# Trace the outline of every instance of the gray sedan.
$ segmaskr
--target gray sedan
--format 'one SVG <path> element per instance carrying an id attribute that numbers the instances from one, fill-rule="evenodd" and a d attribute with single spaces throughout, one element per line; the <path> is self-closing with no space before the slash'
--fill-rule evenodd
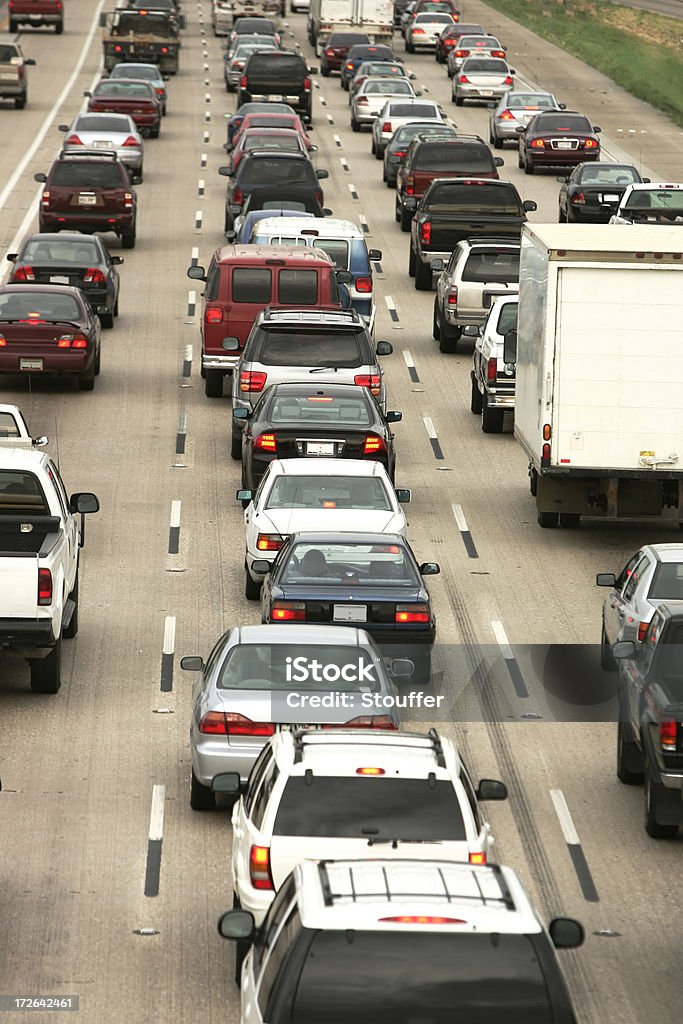
<path id="1" fill-rule="evenodd" d="M 642 641 L 655 610 L 663 602 L 683 600 L 683 544 L 664 543 L 644 546 L 636 552 L 617 576 L 611 573 L 599 573 L 596 578 L 597 585 L 611 588 L 604 602 L 601 641 L 601 664 L 604 669 L 616 670 L 616 663 L 611 652 L 612 645 L 618 641 L 625 640 Z"/>
<path id="2" fill-rule="evenodd" d="M 194 810 L 210 810 L 214 807 L 213 778 L 222 772 L 239 772 L 243 784 L 267 739 L 278 730 L 293 724 L 306 727 L 324 726 L 373 727 L 369 717 L 357 718 L 358 695 L 365 692 L 395 698 L 397 693 L 378 647 L 363 629 L 341 626 L 287 624 L 234 627 L 221 637 L 206 662 L 200 657 L 183 657 L 181 668 L 201 673 L 194 682 L 190 739 L 192 768 L 190 804 Z M 382 708 L 382 728 L 399 728 L 396 707 Z M 392 663 L 394 673 L 411 675 L 413 664 L 399 659 Z"/>
<path id="3" fill-rule="evenodd" d="M 143 181 L 144 140 L 130 115 L 113 113 L 84 113 L 78 115 L 71 125 L 60 125 L 59 130 L 67 134 L 63 146 L 63 152 L 80 152 L 88 150 L 116 151 L 119 160 L 132 170 L 135 176 L 134 185 Z"/>
<path id="4" fill-rule="evenodd" d="M 455 104 L 461 106 L 465 100 L 489 101 L 498 99 L 509 91 L 513 85 L 514 69 L 510 68 L 505 60 L 497 58 L 483 58 L 475 57 L 464 60 L 459 70 L 452 79 L 452 99 Z"/>
<path id="5" fill-rule="evenodd" d="M 394 132 L 384 149 L 384 161 L 383 178 L 388 188 L 395 188 L 398 170 L 412 140 L 419 135 L 427 137 L 431 135 L 438 136 L 446 135 L 456 137 L 456 129 L 441 122 L 419 120 L 400 125 Z"/>
<path id="6" fill-rule="evenodd" d="M 110 73 L 110 78 L 143 80 L 148 82 L 154 89 L 161 108 L 162 117 L 167 114 L 167 86 L 168 76 L 164 76 L 157 65 L 148 63 L 124 63 L 116 64 Z"/>
<path id="7" fill-rule="evenodd" d="M 517 144 L 519 140 L 517 128 L 524 125 L 538 112 L 548 110 L 565 110 L 565 104 L 559 103 L 552 93 L 544 92 L 526 92 L 514 90 L 509 90 L 500 100 L 497 106 L 492 110 L 490 121 L 489 141 L 495 148 L 502 149 L 505 141 L 511 139 Z"/>
<path id="8" fill-rule="evenodd" d="M 358 133 L 363 125 L 371 126 L 373 122 L 389 99 L 402 97 L 412 99 L 416 98 L 419 94 L 414 89 L 408 78 L 391 79 L 377 78 L 368 78 L 361 86 L 352 100 L 350 121 L 352 130 Z"/>

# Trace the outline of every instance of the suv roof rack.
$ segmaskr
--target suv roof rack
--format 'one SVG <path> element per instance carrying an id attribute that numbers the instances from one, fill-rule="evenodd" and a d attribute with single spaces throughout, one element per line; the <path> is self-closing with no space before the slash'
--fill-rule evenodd
<path id="1" fill-rule="evenodd" d="M 332 888 L 327 868 L 329 864 L 335 865 L 335 861 L 319 861 L 318 869 L 325 906 L 333 906 L 336 900 L 348 898 L 356 904 L 359 900 L 383 898 L 389 902 L 407 899 L 418 899 L 428 896 L 433 897 L 434 893 L 417 892 L 391 889 L 386 867 L 381 868 L 384 887 L 383 891 L 357 893 L 353 875 L 354 866 L 348 867 L 350 893 L 335 893 Z M 477 874 L 478 867 L 471 866 L 472 876 L 478 891 L 477 895 L 451 889 L 443 869 L 444 865 L 434 865 L 443 886 L 443 898 L 448 902 L 467 900 L 486 906 L 502 904 L 509 910 L 516 910 L 515 903 L 500 866 L 496 864 L 491 864 L 486 867 L 497 879 L 500 890 L 500 896 L 488 896 L 484 893 Z M 362 870 L 366 864 L 359 862 L 356 867 Z M 457 867 L 467 868 L 468 864 L 457 864 Z M 403 862 L 398 859 L 391 863 L 399 865 Z"/>
<path id="2" fill-rule="evenodd" d="M 521 242 L 509 236 L 498 236 L 493 235 L 489 236 L 480 236 L 472 237 L 466 240 L 472 246 L 480 244 L 504 244 L 518 247 L 521 247 Z"/>
<path id="3" fill-rule="evenodd" d="M 405 740 L 417 739 L 423 741 L 424 745 L 423 749 L 430 745 L 440 769 L 447 767 L 441 739 L 435 728 L 430 728 L 427 734 L 407 732 L 394 735 L 370 736 L 364 737 L 370 742 L 381 742 L 382 747 L 405 746 Z M 294 764 L 298 764 L 302 761 L 307 740 L 323 735 L 327 742 L 334 742 L 335 736 L 340 733 L 348 735 L 343 729 L 322 733 L 317 731 L 312 733 L 303 728 L 294 728 L 289 730 L 293 738 L 294 750 Z M 362 737 L 358 737 L 359 743 Z"/>
<path id="4" fill-rule="evenodd" d="M 324 309 L 314 309 L 298 310 L 268 305 L 262 311 L 263 321 L 289 318 L 299 322 L 304 321 L 319 322 L 325 318 L 334 317 L 336 321 L 340 320 L 365 326 L 356 309 L 338 309 L 334 308 Z"/>

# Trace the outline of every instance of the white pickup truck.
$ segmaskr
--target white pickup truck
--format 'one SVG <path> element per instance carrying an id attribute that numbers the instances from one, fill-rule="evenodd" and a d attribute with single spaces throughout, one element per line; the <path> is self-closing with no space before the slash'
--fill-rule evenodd
<path id="1" fill-rule="evenodd" d="M 100 510 L 97 496 L 87 492 L 76 493 L 68 497 L 57 467 L 47 453 L 35 450 L 36 442 L 47 443 L 45 438 L 31 439 L 22 416 L 16 408 L 0 405 L 0 652 L 8 651 L 29 660 L 32 691 L 42 693 L 57 693 L 61 683 L 61 639 L 74 637 L 78 629 L 79 580 L 78 572 L 79 552 L 84 536 L 83 515 Z"/>

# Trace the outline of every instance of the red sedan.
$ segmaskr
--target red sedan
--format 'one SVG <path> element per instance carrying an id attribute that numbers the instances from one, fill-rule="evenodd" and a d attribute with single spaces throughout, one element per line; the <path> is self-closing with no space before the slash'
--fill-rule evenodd
<path id="1" fill-rule="evenodd" d="M 537 167 L 572 167 L 580 163 L 596 161 L 600 159 L 600 143 L 597 137 L 601 130 L 599 126 L 594 126 L 585 115 L 575 112 L 546 111 L 536 115 L 524 126 L 519 126 L 516 130 L 520 137 L 519 144 L 518 165 L 528 174 L 533 174 Z"/>
<path id="2" fill-rule="evenodd" d="M 294 130 L 300 134 L 304 142 L 306 150 L 310 151 L 312 144 L 301 118 L 297 114 L 277 113 L 254 113 L 246 115 L 232 139 L 232 150 L 239 146 L 241 133 L 256 127 L 263 128 L 277 128 Z"/>
<path id="3" fill-rule="evenodd" d="M 159 136 L 161 117 L 161 104 L 152 85 L 145 80 L 123 79 L 102 79 L 91 94 L 88 90 L 83 94 L 89 97 L 88 112 L 109 112 L 130 115 L 141 132 L 155 138 Z"/>

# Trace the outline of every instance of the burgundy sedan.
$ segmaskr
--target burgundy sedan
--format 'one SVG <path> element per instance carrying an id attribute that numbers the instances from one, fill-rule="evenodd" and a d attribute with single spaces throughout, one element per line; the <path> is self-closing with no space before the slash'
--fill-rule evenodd
<path id="1" fill-rule="evenodd" d="M 600 143 L 597 137 L 601 130 L 599 126 L 593 126 L 591 122 L 585 115 L 575 112 L 546 111 L 538 114 L 529 120 L 526 126 L 519 126 L 516 133 L 520 134 L 518 164 L 528 174 L 533 174 L 536 167 L 565 167 L 600 159 Z"/>
<path id="2" fill-rule="evenodd" d="M 36 376 L 50 374 L 75 376 L 80 390 L 93 390 L 96 376 L 100 369 L 100 345 L 101 325 L 97 313 L 93 312 L 87 300 L 77 287 L 46 285 L 6 285 L 0 289 L 0 374 L 30 373 Z"/>
<path id="3" fill-rule="evenodd" d="M 88 112 L 107 112 L 130 115 L 139 131 L 155 138 L 159 136 L 161 117 L 161 105 L 154 88 L 148 81 L 116 78 L 100 80 L 92 93 L 87 91 L 83 94 L 89 97 Z"/>

